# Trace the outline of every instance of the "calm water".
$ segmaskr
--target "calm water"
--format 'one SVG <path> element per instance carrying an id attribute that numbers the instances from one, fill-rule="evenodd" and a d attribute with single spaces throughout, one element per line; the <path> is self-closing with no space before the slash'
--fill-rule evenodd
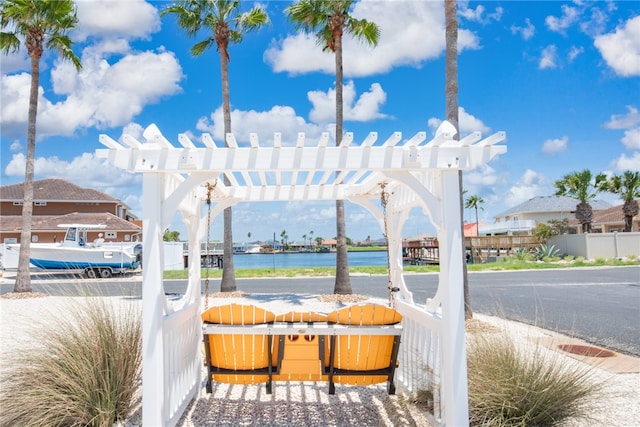
<path id="1" fill-rule="evenodd" d="M 274 254 L 238 254 L 234 255 L 234 267 L 237 269 L 260 268 L 273 268 L 275 262 L 275 268 L 325 267 L 335 267 L 336 253 L 278 253 Z M 387 266 L 387 255 L 386 251 L 377 251 L 373 252 L 348 252 L 349 266 Z"/>

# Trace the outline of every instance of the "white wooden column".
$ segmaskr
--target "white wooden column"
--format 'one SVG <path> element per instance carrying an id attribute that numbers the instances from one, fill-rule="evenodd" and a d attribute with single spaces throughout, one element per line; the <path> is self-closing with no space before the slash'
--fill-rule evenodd
<path id="1" fill-rule="evenodd" d="M 442 397 L 444 416 L 444 422 L 445 426 L 460 427 L 469 425 L 465 331 L 463 277 L 461 231 L 461 215 L 458 195 L 460 194 L 458 171 L 454 170 L 441 171 L 441 189 L 440 194 L 444 195 L 441 201 L 441 224 L 438 235 L 439 243 L 440 277 L 438 291 L 441 295 L 441 304 L 443 327 L 442 352 Z"/>
<path id="2" fill-rule="evenodd" d="M 167 418 L 168 411 L 165 405 L 163 322 L 165 296 L 163 289 L 163 267 L 162 263 L 163 245 L 162 241 L 163 231 L 160 226 L 163 222 L 161 217 L 163 196 L 163 174 L 151 173 L 144 173 L 143 178 L 143 230 L 144 242 L 143 246 L 142 315 L 142 402 L 142 418 L 144 426 L 162 426 Z"/>

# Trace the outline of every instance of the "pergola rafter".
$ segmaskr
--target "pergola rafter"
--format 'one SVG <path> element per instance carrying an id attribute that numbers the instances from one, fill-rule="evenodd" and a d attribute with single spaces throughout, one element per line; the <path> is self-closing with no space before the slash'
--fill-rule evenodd
<path id="1" fill-rule="evenodd" d="M 250 135 L 248 144 L 239 144 L 233 134 L 227 134 L 224 143 L 218 143 L 206 132 L 197 143 L 184 134 L 178 135 L 178 145 L 173 145 L 154 124 L 145 129 L 142 142 L 130 135 L 124 135 L 120 143 L 105 135 L 100 135 L 100 142 L 108 148 L 95 151 L 118 168 L 143 175 L 143 420 L 146 425 L 172 425 L 177 421 L 199 385 L 200 297 L 200 243 L 206 231 L 201 208 L 207 197 L 206 185 L 214 187 L 209 193 L 212 218 L 228 207 L 244 201 L 303 201 L 348 200 L 363 207 L 375 217 L 389 242 L 390 282 L 399 288 L 397 307 L 408 318 L 422 312 L 425 331 L 438 337 L 439 366 L 435 367 L 443 378 L 441 398 L 443 422 L 451 426 L 468 423 L 462 282 L 462 245 L 458 171 L 478 168 L 506 151 L 506 146 L 497 144 L 506 138 L 502 131 L 483 139 L 479 131 L 454 141 L 456 130 L 447 122 L 443 122 L 433 139 L 427 141 L 426 132 L 418 132 L 407 140 L 397 131 L 381 143 L 376 132 L 369 133 L 358 145 L 352 133 L 346 133 L 339 147 L 331 145 L 329 133 L 323 133 L 317 141 L 308 141 L 304 133 L 299 133 L 295 141 L 285 141 L 278 132 L 268 144 L 261 144 L 256 133 Z M 426 306 L 416 305 L 404 282 L 402 271 L 402 231 L 411 209 L 420 207 L 437 229 L 440 246 L 440 279 L 437 293 Z M 189 284 L 185 295 L 179 302 L 168 302 L 162 289 L 163 232 L 172 222 L 177 211 L 181 214 L 189 238 Z M 411 388 L 410 365 L 420 363 L 407 359 L 398 372 L 400 384 Z M 419 351 L 405 341 L 401 351 L 408 357 Z M 383 190 L 387 198 L 386 209 L 381 208 L 380 199 Z"/>

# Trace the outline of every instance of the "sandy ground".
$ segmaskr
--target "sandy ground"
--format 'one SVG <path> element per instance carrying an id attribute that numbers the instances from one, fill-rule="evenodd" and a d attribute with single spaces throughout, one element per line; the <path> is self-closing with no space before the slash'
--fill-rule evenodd
<path id="1" fill-rule="evenodd" d="M 337 385 L 336 395 L 329 395 L 326 383 L 293 383 L 274 383 L 274 394 L 267 394 L 264 385 L 247 386 L 216 384 L 212 394 L 208 394 L 202 389 L 198 398 L 191 403 L 178 425 L 185 426 L 426 426 L 431 425 L 426 414 L 411 403 L 411 399 L 401 393 L 391 397 L 387 394 L 384 384 L 365 387 Z M 0 379 L 4 381 L 10 373 L 14 352 L 34 347 L 27 332 L 35 329 L 42 333 L 52 324 L 51 319 L 65 315 L 73 305 L 83 302 L 81 297 L 46 297 L 39 298 L 15 299 L 0 298 Z M 567 427 L 600 425 L 613 426 L 640 426 L 640 359 L 623 359 L 628 372 L 616 373 L 609 368 L 594 366 L 593 371 L 594 378 L 605 383 L 603 397 L 591 415 L 594 419 L 588 423 L 570 422 Z M 307 295 L 284 294 L 275 299 L 272 295 L 255 295 L 242 298 L 209 298 L 209 305 L 237 302 L 252 303 L 278 313 L 301 308 L 312 311 L 329 312 L 342 305 L 334 301 L 320 302 L 315 296 Z M 557 339 L 569 342 L 569 338 L 523 324 L 477 314 L 475 318 L 479 321 L 507 331 L 523 345 L 531 346 Z M 108 298 L 121 308 L 133 305 L 140 308 L 141 300 L 116 297 Z M 140 406 L 122 426 L 131 427 L 142 425 Z M 562 355 L 569 364 L 598 363 L 593 361 Z M 544 350 L 558 354 L 557 350 Z"/>

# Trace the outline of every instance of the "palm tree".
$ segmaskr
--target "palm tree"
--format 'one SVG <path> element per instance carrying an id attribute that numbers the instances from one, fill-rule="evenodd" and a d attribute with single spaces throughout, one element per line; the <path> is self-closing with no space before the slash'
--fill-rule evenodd
<path id="1" fill-rule="evenodd" d="M 314 231 L 313 230 L 309 232 L 309 236 L 310 246 L 313 247 L 313 242 L 312 244 Z"/>
<path id="2" fill-rule="evenodd" d="M 288 237 L 285 229 L 283 229 L 280 234 L 281 240 L 282 245 L 283 245 L 285 252 L 287 248 L 287 239 Z"/>
<path id="3" fill-rule="evenodd" d="M 262 7 L 257 6 L 244 13 L 240 13 L 241 0 L 181 0 L 174 3 L 161 12 L 161 16 L 172 14 L 176 15 L 178 25 L 191 37 L 196 37 L 201 30 L 206 32 L 206 38 L 192 46 L 190 50 L 193 56 L 198 56 L 215 45 L 218 50 L 220 59 L 224 125 L 224 135 L 231 133 L 231 122 L 229 88 L 228 65 L 230 57 L 229 52 L 229 43 L 241 43 L 244 34 L 257 30 L 268 22 L 268 16 Z M 221 292 L 228 292 L 237 290 L 233 260 L 232 211 L 230 207 L 224 210 L 223 271 L 221 285 Z M 226 186 L 231 185 L 226 175 L 224 181 Z"/>
<path id="4" fill-rule="evenodd" d="M 456 0 L 445 0 L 445 107 L 447 120 L 458 130 L 459 126 L 458 83 L 458 53 L 457 49 L 458 29 L 456 10 Z M 463 287 L 465 319 L 471 319 L 473 315 L 470 302 L 470 298 L 467 267 L 466 262 L 466 250 L 463 238 L 461 242 L 462 248 L 463 260 L 462 264 L 463 272 Z M 463 235 L 464 225 L 462 218 L 464 210 L 463 183 L 463 175 L 461 169 L 458 174 L 460 191 L 459 198 L 459 202 L 461 217 L 461 235 Z M 459 134 L 455 134 L 455 138 L 459 139 Z"/>
<path id="5" fill-rule="evenodd" d="M 640 211 L 638 202 L 636 199 L 640 198 L 640 172 L 627 170 L 621 175 L 615 175 L 611 177 L 601 186 L 603 191 L 607 191 L 619 195 L 624 203 L 622 208 L 625 220 L 624 232 L 632 232 L 632 227 L 633 217 L 637 215 Z"/>
<path id="6" fill-rule="evenodd" d="M 302 235 L 302 236 L 304 244 L 305 249 L 306 247 L 307 235 L 306 234 Z"/>
<path id="7" fill-rule="evenodd" d="M 477 237 L 479 235 L 478 230 L 479 232 L 478 213 L 478 208 L 483 209 L 480 205 L 484 203 L 484 201 L 480 196 L 474 195 L 475 196 L 470 196 L 467 200 L 465 206 L 465 208 L 469 209 L 470 208 L 474 208 L 475 210 L 476 228 L 476 233 Z"/>
<path id="8" fill-rule="evenodd" d="M 75 28 L 78 21 L 75 6 L 73 0 L 46 1 L 36 0 L 4 0 L 0 5 L 0 29 L 10 29 L 0 33 L 0 52 L 5 53 L 17 52 L 23 41 L 31 61 L 31 82 L 28 115 L 27 148 L 22 215 L 22 224 L 19 259 L 14 292 L 32 292 L 29 269 L 30 248 L 33 205 L 33 187 L 38 101 L 40 62 L 45 48 L 55 51 L 62 59 L 71 61 L 78 71 L 82 68 L 80 60 L 72 51 L 72 42 L 67 33 Z"/>
<path id="9" fill-rule="evenodd" d="M 593 177 L 590 170 L 586 169 L 580 172 L 573 172 L 564 176 L 561 180 L 556 181 L 553 185 L 557 188 L 556 195 L 571 197 L 579 201 L 576 207 L 575 217 L 581 224 L 583 233 L 591 232 L 591 224 L 593 217 L 593 211 L 589 201 L 595 198 L 598 192 L 602 190 L 604 183 L 607 179 L 605 174 L 601 173 Z"/>
<path id="10" fill-rule="evenodd" d="M 336 89 L 336 127 L 335 131 L 336 145 L 341 143 L 343 132 L 343 56 L 342 37 L 345 32 L 366 43 L 373 46 L 377 45 L 380 31 L 375 23 L 363 19 L 359 20 L 350 15 L 350 9 L 355 0 L 299 0 L 284 11 L 294 23 L 296 28 L 308 32 L 314 32 L 323 50 L 333 52 L 335 57 Z M 339 294 L 351 294 L 352 290 L 349 274 L 346 235 L 346 226 L 344 204 L 344 200 L 336 200 L 336 271 L 334 293 Z"/>

